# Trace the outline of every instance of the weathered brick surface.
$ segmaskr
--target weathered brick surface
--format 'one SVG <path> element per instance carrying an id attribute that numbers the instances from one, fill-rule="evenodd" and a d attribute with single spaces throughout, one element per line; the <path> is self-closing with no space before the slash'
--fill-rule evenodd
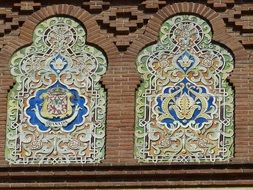
<path id="1" fill-rule="evenodd" d="M 58 187 L 64 188 L 121 186 L 136 187 L 157 187 L 218 186 L 253 185 L 253 73 L 253 16 L 251 12 L 253 4 L 248 1 L 222 0 L 208 0 L 204 1 L 196 0 L 184 2 L 177 0 L 173 1 L 159 0 L 127 1 L 94 0 L 74 1 L 60 1 L 40 0 L 12 1 L 2 0 L 0 4 L 0 132 L 0 189 L 15 188 L 33 189 L 39 187 L 49 188 Z M 183 13 L 197 14 L 210 22 L 213 27 L 214 41 L 225 45 L 233 52 L 235 60 L 235 68 L 229 79 L 235 90 L 235 155 L 231 162 L 224 164 L 219 163 L 215 164 L 177 165 L 140 165 L 133 159 L 135 94 L 136 88 L 141 82 L 135 66 L 135 60 L 140 50 L 146 46 L 157 41 L 159 29 L 163 21 L 174 14 Z M 11 54 L 21 47 L 31 43 L 33 30 L 38 23 L 52 15 L 68 15 L 82 22 L 87 29 L 88 37 L 87 41 L 98 46 L 103 49 L 108 59 L 108 68 L 106 75 L 101 79 L 107 90 L 108 97 L 106 139 L 106 159 L 99 165 L 59 167 L 31 166 L 9 166 L 4 157 L 7 93 L 14 83 L 9 71 L 9 62 Z"/>

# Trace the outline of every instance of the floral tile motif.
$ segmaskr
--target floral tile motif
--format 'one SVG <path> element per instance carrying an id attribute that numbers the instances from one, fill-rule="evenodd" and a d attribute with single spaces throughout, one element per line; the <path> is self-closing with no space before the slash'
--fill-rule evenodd
<path id="1" fill-rule="evenodd" d="M 136 94 L 136 115 L 135 138 L 135 158 L 142 162 L 211 162 L 228 160 L 233 156 L 234 148 L 233 142 L 234 134 L 234 120 L 233 116 L 234 104 L 233 100 L 234 92 L 226 79 L 233 68 L 234 61 L 230 52 L 226 49 L 217 44 L 212 41 L 212 31 L 210 25 L 205 21 L 197 16 L 189 15 L 178 15 L 167 20 L 161 25 L 159 40 L 156 44 L 144 48 L 139 54 L 137 60 L 137 68 L 142 78 L 142 82 Z"/>
<path id="2" fill-rule="evenodd" d="M 6 144 L 6 158 L 10 163 L 19 164 L 57 164 L 80 163 L 97 163 L 104 159 L 106 94 L 99 82 L 101 76 L 105 73 L 107 64 L 106 59 L 102 52 L 94 47 L 86 44 L 86 32 L 82 25 L 71 19 L 66 17 L 53 17 L 42 22 L 35 28 L 33 36 L 33 43 L 29 46 L 18 50 L 12 57 L 10 63 L 11 73 L 17 82 L 8 94 L 8 110 Z"/>

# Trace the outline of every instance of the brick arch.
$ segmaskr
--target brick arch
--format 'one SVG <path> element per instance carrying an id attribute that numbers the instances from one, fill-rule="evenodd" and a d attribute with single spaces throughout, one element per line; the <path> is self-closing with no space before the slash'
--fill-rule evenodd
<path id="1" fill-rule="evenodd" d="M 71 5 L 63 4 L 58 5 L 54 5 L 45 7 L 35 12 L 29 16 L 22 26 L 20 30 L 20 34 L 17 40 L 10 40 L 2 49 L 0 53 L 0 64 L 1 70 L 0 75 L 2 80 L 3 79 L 6 81 L 0 80 L 0 88 L 1 94 L 5 94 L 4 101 L 3 110 L 7 110 L 6 104 L 7 100 L 7 93 L 15 82 L 12 77 L 10 73 L 9 66 L 9 61 L 13 53 L 19 49 L 32 43 L 32 38 L 34 29 L 39 23 L 48 18 L 59 15 L 71 17 L 75 19 L 83 24 L 86 30 L 87 34 L 87 42 L 99 47 L 106 55 L 108 64 L 106 74 L 101 78 L 101 82 L 105 85 L 105 89 L 109 90 L 110 85 L 106 86 L 111 82 L 109 81 L 103 80 L 106 76 L 109 69 L 111 68 L 109 64 L 115 56 L 115 53 L 117 50 L 116 46 L 109 40 L 107 36 L 102 34 L 99 27 L 97 23 L 92 15 L 83 9 L 79 7 Z M 0 132 L 2 135 L 1 139 L 3 143 L 1 143 L 0 148 L 0 163 L 4 164 L 8 163 L 4 160 L 5 132 L 5 125 L 7 114 L 5 112 L 1 114 L 0 122 L 2 126 Z M 108 136 L 111 132 L 106 132 Z M 108 110 L 107 113 L 109 115 L 110 110 Z M 108 129 L 105 130 L 108 131 Z"/>
<path id="2" fill-rule="evenodd" d="M 32 43 L 32 38 L 33 32 L 37 24 L 50 17 L 58 15 L 70 16 L 79 21 L 84 25 L 87 32 L 87 42 L 97 45 L 106 53 L 109 62 L 114 55 L 113 52 L 118 51 L 116 47 L 108 38 L 108 37 L 102 34 L 98 25 L 95 19 L 90 13 L 83 9 L 79 7 L 71 5 L 65 4 L 61 4 L 59 5 L 54 5 L 45 7 L 37 11 L 30 15 L 23 25 L 20 30 L 20 35 L 17 41 L 12 40 L 4 47 L 0 53 L 1 60 L 0 64 L 3 65 L 1 62 L 7 63 L 14 52 L 21 47 Z"/>
<path id="3" fill-rule="evenodd" d="M 62 4 L 58 5 L 48 6 L 43 8 L 29 16 L 30 17 L 26 20 L 21 29 L 20 35 L 20 39 L 23 40 L 27 41 L 28 43 L 31 42 L 32 38 L 32 34 L 34 29 L 38 23 L 39 23 L 47 18 L 57 15 L 63 15 L 73 17 L 78 20 L 85 26 L 87 33 L 87 41 L 91 43 L 98 44 L 104 49 L 104 51 L 109 48 L 114 50 L 114 47 L 116 51 L 116 48 L 113 43 L 109 44 L 108 41 L 105 36 L 101 34 L 100 29 L 96 21 L 92 15 L 90 13 L 83 9 L 79 7 L 71 5 L 65 4 Z M 107 54 L 111 54 L 108 50 Z"/>
<path id="4" fill-rule="evenodd" d="M 203 4 L 200 4 L 188 2 L 184 2 L 182 3 L 177 3 L 165 6 L 152 16 L 147 25 L 144 34 L 130 46 L 127 52 L 132 57 L 134 62 L 136 57 L 140 50 L 144 48 L 147 45 L 156 42 L 158 39 L 160 27 L 165 20 L 170 17 L 177 14 L 185 13 L 198 15 L 206 20 L 210 23 L 213 30 L 213 40 L 228 47 L 233 53 L 235 57 L 235 62 L 239 62 L 248 55 L 241 43 L 231 36 L 226 32 L 225 24 L 224 22 L 217 12 Z"/>
<path id="5" fill-rule="evenodd" d="M 248 133 L 251 131 L 246 127 L 250 125 L 249 118 L 251 117 L 249 113 L 244 111 L 244 109 L 250 109 L 244 105 L 242 98 L 245 93 L 250 93 L 250 81 L 248 77 L 241 74 L 247 70 L 251 70 L 251 68 L 248 64 L 249 57 L 250 57 L 248 53 L 239 41 L 237 41 L 234 37 L 229 35 L 226 30 L 226 26 L 219 14 L 212 9 L 203 4 L 194 3 L 190 2 L 183 2 L 181 3 L 176 3 L 168 5 L 162 8 L 156 13 L 152 16 L 147 25 L 143 34 L 134 42 L 131 45 L 126 53 L 129 57 L 129 62 L 132 61 L 132 67 L 136 67 L 135 63 L 139 52 L 145 47 L 158 41 L 159 34 L 160 28 L 163 22 L 170 17 L 183 13 L 196 15 L 202 18 L 211 24 L 211 27 L 213 32 L 213 36 L 212 40 L 221 45 L 223 45 L 230 49 L 234 56 L 235 61 L 235 65 L 234 69 L 230 74 L 228 78 L 235 90 L 235 109 L 234 114 L 235 126 L 235 135 L 236 137 L 234 142 L 235 146 L 235 157 L 231 159 L 234 163 L 239 160 L 243 160 L 244 155 L 240 150 L 241 148 L 250 149 L 244 145 L 240 145 L 241 138 L 247 139 L 247 141 L 251 141 L 249 137 L 245 137 L 244 133 Z M 251 101 L 250 96 L 247 96 L 247 101 L 250 102 Z M 140 84 L 140 80 L 136 85 L 136 88 Z M 242 121 L 248 121 L 244 123 Z M 240 77 L 240 80 L 237 79 Z"/>

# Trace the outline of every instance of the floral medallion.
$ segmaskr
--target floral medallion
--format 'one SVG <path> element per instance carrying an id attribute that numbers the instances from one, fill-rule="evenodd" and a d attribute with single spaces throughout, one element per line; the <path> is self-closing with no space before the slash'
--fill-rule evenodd
<path id="1" fill-rule="evenodd" d="M 234 130 L 234 119 L 233 112 L 234 106 L 233 99 L 234 93 L 226 78 L 233 69 L 233 58 L 230 52 L 226 49 L 212 42 L 212 30 L 208 23 L 199 17 L 192 15 L 179 15 L 170 18 L 163 23 L 160 30 L 159 41 L 155 44 L 144 48 L 139 54 L 137 60 L 137 67 L 143 81 L 137 91 L 136 110 L 135 143 L 135 157 L 141 162 L 211 162 L 228 160 L 233 156 L 234 148 L 233 140 Z"/>
<path id="2" fill-rule="evenodd" d="M 102 52 L 96 48 L 86 44 L 86 32 L 82 25 L 72 19 L 65 17 L 52 17 L 40 23 L 35 29 L 33 35 L 33 43 L 29 46 L 23 48 L 14 53 L 10 62 L 11 73 L 16 81 L 8 96 L 8 111 L 6 145 L 6 159 L 12 164 L 57 164 L 80 163 L 97 163 L 104 159 L 106 94 L 99 82 L 101 76 L 105 73 L 107 64 L 106 59 Z"/>

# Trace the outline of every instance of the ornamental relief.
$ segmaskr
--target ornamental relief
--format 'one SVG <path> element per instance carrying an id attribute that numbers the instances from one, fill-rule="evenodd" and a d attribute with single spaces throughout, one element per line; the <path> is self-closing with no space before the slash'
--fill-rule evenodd
<path id="1" fill-rule="evenodd" d="M 233 113 L 234 105 L 233 100 L 234 92 L 226 79 L 233 68 L 233 57 L 226 49 L 212 42 L 212 33 L 211 28 L 207 22 L 198 17 L 191 15 L 178 15 L 167 20 L 161 25 L 159 40 L 156 44 L 144 48 L 139 54 L 137 60 L 137 68 L 142 78 L 142 82 L 136 94 L 136 115 L 135 138 L 135 157 L 141 162 L 211 162 L 228 160 L 233 156 L 234 146 L 233 148 L 234 122 Z"/>
<path id="2" fill-rule="evenodd" d="M 105 73 L 107 64 L 106 59 L 102 52 L 94 47 L 86 44 L 86 31 L 78 22 L 66 17 L 53 17 L 42 22 L 35 28 L 33 36 L 33 42 L 30 46 L 20 49 L 12 56 L 10 64 L 11 72 L 16 82 L 13 88 L 9 93 L 8 98 L 8 112 L 6 146 L 6 158 L 10 163 L 21 164 L 54 164 L 77 163 L 95 163 L 100 162 L 104 158 L 105 128 L 106 93 L 99 83 L 101 76 Z"/>

